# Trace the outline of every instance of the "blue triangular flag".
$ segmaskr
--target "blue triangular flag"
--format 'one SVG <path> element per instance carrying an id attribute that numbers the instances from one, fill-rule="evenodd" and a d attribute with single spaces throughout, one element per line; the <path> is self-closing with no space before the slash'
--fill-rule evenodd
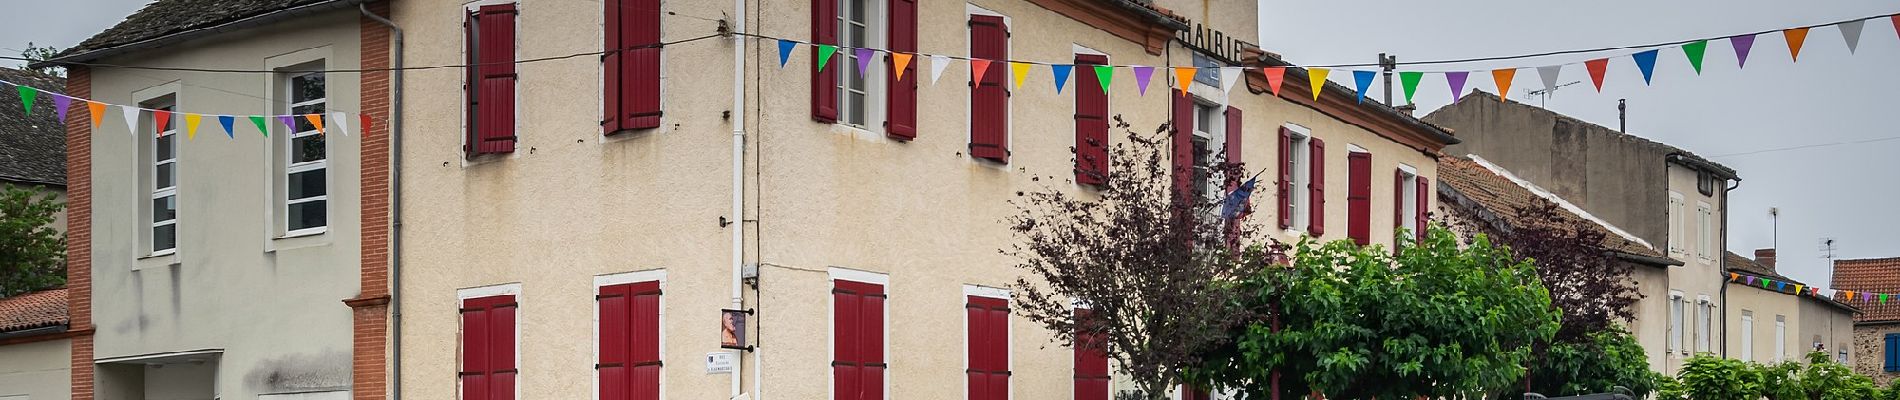
<path id="1" fill-rule="evenodd" d="M 1369 86 L 1375 75 L 1375 71 L 1353 71 L 1353 73 L 1358 92 L 1357 99 L 1358 103 L 1363 103 Z"/>
<path id="2" fill-rule="evenodd" d="M 1223 220 L 1229 220 L 1233 219 L 1245 208 L 1245 204 L 1255 187 L 1257 182 L 1257 177 L 1251 178 L 1236 189 L 1223 201 L 1221 216 Z"/>
<path id="3" fill-rule="evenodd" d="M 1659 50 L 1654 49 L 1637 53 L 1632 55 L 1633 58 L 1643 75 L 1645 80 L 1645 84 L 1649 85 L 1653 76 L 1653 72 L 1656 60 Z"/>
<path id="4" fill-rule="evenodd" d="M 1056 90 L 1057 93 L 1060 94 L 1066 83 L 1071 72 L 1073 65 L 1051 65 L 1050 67 L 1053 73 Z"/>
<path id="5" fill-rule="evenodd" d="M 1777 291 L 1781 291 L 1784 290 L 1787 283 L 1785 282 L 1778 281 L 1776 282 L 1777 286 Z"/>
<path id="6" fill-rule="evenodd" d="M 778 42 L 778 46 L 781 68 L 785 66 L 789 58 L 789 56 L 796 46 L 797 43 L 789 40 L 779 39 Z"/>
<path id="7" fill-rule="evenodd" d="M 230 115 L 220 115 L 218 118 L 219 122 L 227 134 L 227 138 L 234 138 L 233 123 L 234 125 L 234 117 Z"/>

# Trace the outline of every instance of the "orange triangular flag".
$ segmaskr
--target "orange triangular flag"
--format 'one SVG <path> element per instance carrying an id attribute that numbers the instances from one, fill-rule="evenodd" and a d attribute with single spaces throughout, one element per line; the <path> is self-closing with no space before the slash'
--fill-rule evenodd
<path id="1" fill-rule="evenodd" d="M 88 101 L 89 113 L 92 119 L 93 125 L 95 129 L 102 123 L 103 114 L 107 105 L 103 103 Z"/>
<path id="2" fill-rule="evenodd" d="M 899 53 L 893 52 L 891 55 L 895 68 L 894 70 L 895 76 L 898 81 L 902 80 L 906 69 L 913 56 L 912 54 L 904 53 Z"/>
<path id="3" fill-rule="evenodd" d="M 1791 60 L 1798 61 L 1798 56 L 1808 32 L 1809 28 L 1804 27 L 1802 28 L 1795 28 L 1787 29 L 1783 31 L 1791 56 Z"/>
<path id="4" fill-rule="evenodd" d="M 304 116 L 306 120 L 310 122 L 314 128 L 318 130 L 320 134 L 328 134 L 324 131 L 324 127 L 321 114 L 305 114 Z"/>
<path id="5" fill-rule="evenodd" d="M 1515 72 L 1518 70 L 1514 68 L 1506 68 L 1504 69 L 1497 69 L 1492 71 L 1494 81 L 1499 92 L 1498 94 L 1501 102 L 1508 97 L 1508 91 L 1514 78 Z"/>
<path id="6" fill-rule="evenodd" d="M 163 110 L 153 110 L 152 114 L 155 124 L 155 131 L 161 133 L 166 130 L 171 113 L 171 112 Z"/>
<path id="7" fill-rule="evenodd" d="M 970 63 L 972 74 L 973 87 L 980 87 L 981 84 L 985 75 L 984 74 L 989 66 L 991 60 L 971 59 Z"/>
<path id="8" fill-rule="evenodd" d="M 1270 90 L 1273 95 L 1278 96 L 1283 82 L 1285 67 L 1266 67 L 1261 70 L 1267 81 Z"/>
<path id="9" fill-rule="evenodd" d="M 1732 282 L 1738 280 L 1739 280 L 1739 275 L 1740 274 L 1731 272 L 1731 277 L 1730 281 Z"/>
<path id="10" fill-rule="evenodd" d="M 1189 86 L 1197 73 L 1198 69 L 1194 67 L 1175 67 L 1174 72 L 1176 76 L 1176 82 L 1179 90 L 1184 96 L 1188 94 Z"/>
<path id="11" fill-rule="evenodd" d="M 1850 290 L 1844 290 L 1840 292 L 1845 295 L 1843 296 L 1847 299 L 1851 301 L 1852 300 L 1854 296 L 1854 292 Z"/>

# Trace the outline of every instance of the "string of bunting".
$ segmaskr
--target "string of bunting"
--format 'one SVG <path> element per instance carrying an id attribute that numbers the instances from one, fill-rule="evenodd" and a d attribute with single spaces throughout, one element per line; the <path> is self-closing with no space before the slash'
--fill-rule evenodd
<path id="1" fill-rule="evenodd" d="M 1752 286 L 1758 285 L 1764 289 L 1771 289 L 1780 292 L 1786 292 L 1789 286 L 1793 287 L 1792 295 L 1807 295 L 1817 297 L 1843 299 L 1847 301 L 1855 301 L 1865 303 L 1872 303 L 1885 304 L 1891 299 L 1900 300 L 1900 294 L 1849 290 L 1825 289 L 1798 283 L 1784 281 L 1766 277 L 1762 277 L 1731 272 L 1729 282 L 1742 282 L 1747 285 Z M 1835 295 L 1823 295 L 1822 290 L 1831 290 Z"/>
<path id="2" fill-rule="evenodd" d="M 1218 74 L 1223 91 L 1231 92 L 1233 85 L 1245 71 L 1264 75 L 1270 92 L 1278 97 L 1287 67 L 1219 67 L 1070 64 L 1032 61 L 994 59 L 912 52 L 895 52 L 884 49 L 842 46 L 751 34 L 744 35 L 776 42 L 781 69 L 787 64 L 795 50 L 801 46 L 817 48 L 817 70 L 824 71 L 838 53 L 847 52 L 856 58 L 856 70 L 862 76 L 867 72 L 870 62 L 880 53 L 889 55 L 899 81 L 909 63 L 930 60 L 930 81 L 934 85 L 953 62 L 968 62 L 972 76 L 981 76 L 993 66 L 1007 66 L 1014 86 L 1020 89 L 1033 67 L 1049 68 L 1057 93 L 1061 92 L 1075 69 L 1084 68 L 1095 74 L 1102 90 L 1109 91 L 1116 70 L 1127 70 L 1133 74 L 1139 93 L 1144 96 L 1156 69 L 1167 70 L 1180 82 L 1189 81 L 1205 70 Z M 1423 77 L 1429 74 L 1443 76 L 1455 101 L 1461 99 L 1471 74 L 1488 72 L 1499 93 L 1508 93 L 1520 69 L 1534 68 L 1547 91 L 1555 88 L 1563 70 L 1581 64 L 1600 93 L 1612 58 L 1629 57 L 1642 75 L 1646 86 L 1654 82 L 1656 61 L 1663 49 L 1675 48 L 1682 52 L 1697 75 L 1702 73 L 1704 56 L 1711 41 L 1726 40 L 1736 55 L 1739 68 L 1744 68 L 1758 36 L 1767 33 L 1751 33 L 1731 36 L 1677 42 L 1661 46 L 1652 46 L 1626 55 L 1591 59 L 1587 61 L 1530 67 L 1511 67 L 1479 71 L 1398 71 L 1406 101 L 1411 103 Z M 1357 90 L 1357 101 L 1364 102 L 1366 92 L 1377 75 L 1378 70 L 1352 70 L 1312 66 L 1307 68 L 1312 97 L 1317 100 L 1328 77 L 1336 70 L 1350 72 Z M 1828 25 L 1837 29 L 1851 55 L 1856 52 L 1867 20 L 1888 19 L 1900 36 L 1900 13 L 1844 21 Z M 1779 29 L 1793 61 L 1797 62 L 1812 26 Z M 1185 93 L 1188 85 L 1179 85 L 1178 89 Z"/>
<path id="3" fill-rule="evenodd" d="M 238 115 L 191 113 L 106 103 L 83 98 L 74 97 L 55 92 L 43 92 L 31 86 L 0 80 L 0 86 L 12 86 L 18 95 L 27 115 L 32 115 L 41 95 L 50 98 L 56 120 L 63 125 L 72 106 L 83 104 L 90 111 L 92 126 L 97 131 L 103 124 L 107 109 L 116 109 L 120 111 L 128 133 L 136 138 L 139 119 L 145 114 L 151 115 L 157 135 L 162 135 L 168 122 L 175 118 L 183 120 L 187 139 L 194 139 L 201 123 L 207 119 L 216 121 L 230 140 L 235 138 L 236 125 L 240 118 L 251 123 L 259 133 L 266 137 L 270 135 L 270 121 L 275 121 L 294 131 L 300 119 L 324 134 L 334 131 L 347 136 L 349 131 L 347 113 L 339 111 L 322 114 Z M 367 130 L 371 125 L 372 121 L 369 115 L 359 115 L 357 128 Z"/>

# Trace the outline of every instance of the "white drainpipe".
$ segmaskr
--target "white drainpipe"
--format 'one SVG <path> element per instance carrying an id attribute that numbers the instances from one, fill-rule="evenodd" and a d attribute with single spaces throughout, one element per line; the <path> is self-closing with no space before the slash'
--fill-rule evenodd
<path id="1" fill-rule="evenodd" d="M 744 100 L 745 96 L 744 76 L 746 39 L 742 34 L 746 31 L 746 0 L 734 0 L 734 24 L 730 34 L 733 41 L 733 101 L 731 113 L 732 138 L 731 171 L 731 207 L 730 214 L 733 221 L 731 228 L 731 309 L 743 310 L 742 278 L 744 259 L 743 245 L 744 239 L 744 161 L 746 141 Z M 729 398 L 737 398 L 743 394 L 741 383 L 744 362 L 737 362 L 731 374 Z"/>

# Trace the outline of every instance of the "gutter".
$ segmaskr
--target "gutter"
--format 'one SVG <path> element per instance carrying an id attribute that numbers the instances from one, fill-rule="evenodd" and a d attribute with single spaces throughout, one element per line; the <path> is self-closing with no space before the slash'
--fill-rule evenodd
<path id="1" fill-rule="evenodd" d="M 62 333 L 67 331 L 69 327 L 65 324 L 54 325 L 4 332 L 0 332 L 0 340 L 32 336 L 44 335 Z"/>
<path id="2" fill-rule="evenodd" d="M 63 54 L 50 59 L 27 64 L 29 68 L 57 67 L 72 63 L 78 63 L 96 60 L 107 57 L 155 48 L 217 34 L 265 25 L 326 11 L 340 10 L 366 2 L 368 0 L 329 0 L 309 4 L 301 5 L 206 27 L 195 28 L 104 48 L 90 50 L 74 54 Z"/>
<path id="3" fill-rule="evenodd" d="M 1684 165 L 1698 170 L 1707 171 L 1713 173 L 1716 177 L 1731 180 L 1740 181 L 1736 171 L 1727 167 L 1717 164 L 1685 152 L 1678 151 L 1666 154 L 1666 160 Z"/>
<path id="4" fill-rule="evenodd" d="M 401 175 L 403 162 L 402 117 L 404 85 L 404 34 L 400 27 L 388 19 L 370 12 L 365 4 L 358 4 L 361 15 L 388 27 L 392 30 L 393 52 L 392 57 L 390 128 L 391 158 L 391 216 L 392 230 L 390 240 L 390 310 L 391 348 L 389 389 L 389 399 L 396 400 L 401 399 L 402 345 L 402 284 L 401 264 L 402 222 L 402 184 Z"/>

